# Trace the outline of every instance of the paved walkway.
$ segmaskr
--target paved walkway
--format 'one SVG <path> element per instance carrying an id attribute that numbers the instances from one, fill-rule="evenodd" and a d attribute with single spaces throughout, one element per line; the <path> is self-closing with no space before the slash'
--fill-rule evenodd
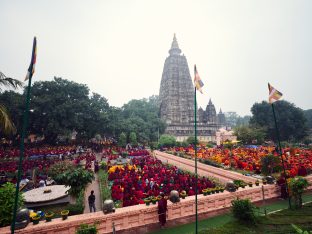
<path id="1" fill-rule="evenodd" d="M 228 170 L 226 170 L 208 165 L 198 162 L 198 169 L 197 171 L 199 176 L 207 176 L 216 178 L 222 183 L 226 183 L 231 180 L 243 180 L 247 182 L 251 182 L 254 183 L 257 179 L 249 176 L 245 176 L 239 173 Z M 168 163 L 177 166 L 177 167 L 187 171 L 194 172 L 195 168 L 194 169 L 195 164 L 194 161 L 189 159 L 183 158 L 155 150 L 153 154 L 155 156 L 164 163 Z"/>
<path id="2" fill-rule="evenodd" d="M 88 201 L 88 197 L 91 193 L 92 189 L 94 191 L 95 199 L 96 197 L 95 203 L 96 211 L 100 211 L 102 210 L 101 203 L 100 192 L 98 175 L 99 174 L 95 173 L 95 178 L 92 182 L 92 183 L 88 185 L 85 191 L 85 206 L 84 213 L 90 213 L 90 211 Z M 100 157 L 98 153 L 96 156 L 96 157 L 98 161 L 100 161 Z M 94 169 L 94 164 L 93 166 L 93 171 Z"/>

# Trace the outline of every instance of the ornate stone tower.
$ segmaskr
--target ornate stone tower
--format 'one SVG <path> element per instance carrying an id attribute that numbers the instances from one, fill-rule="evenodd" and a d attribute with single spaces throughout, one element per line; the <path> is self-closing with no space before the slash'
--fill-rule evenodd
<path id="1" fill-rule="evenodd" d="M 227 126 L 226 125 L 226 119 L 224 114 L 221 109 L 220 107 L 220 110 L 218 114 L 218 124 L 223 127 Z"/>
<path id="2" fill-rule="evenodd" d="M 167 134 L 174 135 L 177 139 L 177 141 L 184 141 L 190 136 L 194 136 L 194 88 L 187 61 L 185 56 L 181 52 L 175 34 L 170 48 L 168 57 L 166 58 L 163 70 L 159 93 L 160 105 L 160 118 L 165 121 L 167 125 L 165 132 Z M 198 109 L 197 126 L 197 132 L 199 141 L 215 141 L 215 134 L 219 127 L 217 120 L 217 116 L 215 107 L 210 100 L 205 111 L 201 107 Z"/>
<path id="3" fill-rule="evenodd" d="M 171 47 L 169 51 L 169 57 L 166 58 L 163 70 L 161 82 L 159 95 L 161 103 L 160 108 L 160 115 L 162 119 L 166 122 L 168 126 L 172 125 L 181 124 L 188 124 L 194 122 L 194 90 L 186 58 L 183 54 L 182 56 L 175 34 L 173 40 Z"/>

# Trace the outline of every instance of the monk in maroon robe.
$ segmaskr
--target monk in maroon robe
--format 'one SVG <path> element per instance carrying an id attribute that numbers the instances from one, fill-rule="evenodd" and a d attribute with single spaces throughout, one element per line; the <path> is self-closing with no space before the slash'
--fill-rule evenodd
<path id="1" fill-rule="evenodd" d="M 159 221 L 162 228 L 165 225 L 166 221 L 167 204 L 167 200 L 164 197 L 164 193 L 161 193 L 161 198 L 158 202 L 158 207 Z"/>

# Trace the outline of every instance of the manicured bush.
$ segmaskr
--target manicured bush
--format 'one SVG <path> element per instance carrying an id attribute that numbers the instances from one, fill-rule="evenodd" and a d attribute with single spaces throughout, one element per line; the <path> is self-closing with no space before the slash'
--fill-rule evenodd
<path id="1" fill-rule="evenodd" d="M 0 187 L 0 225 L 1 227 L 9 225 L 12 221 L 12 215 L 14 207 L 15 198 L 15 194 L 16 190 L 14 184 L 10 183 L 6 183 Z M 21 193 L 19 193 L 18 202 L 18 207 L 24 206 L 23 205 L 23 198 Z"/>
<path id="2" fill-rule="evenodd" d="M 69 214 L 72 215 L 82 214 L 84 211 L 84 194 L 85 190 L 84 189 L 82 190 L 78 193 L 78 195 L 76 199 L 76 204 L 70 204 L 66 206 L 66 209 L 69 210 Z"/>
<path id="3" fill-rule="evenodd" d="M 53 178 L 56 182 L 62 184 L 62 181 L 58 181 L 57 179 L 58 175 L 59 175 L 68 171 L 71 171 L 75 169 L 74 165 L 71 162 L 67 161 L 64 161 L 53 164 L 48 171 L 48 175 Z"/>
<path id="4" fill-rule="evenodd" d="M 77 168 L 74 170 L 65 172 L 56 176 L 56 180 L 58 181 L 62 181 L 64 185 L 69 186 L 70 186 L 69 193 L 70 194 L 75 196 L 78 195 L 81 190 L 84 190 L 88 183 L 91 183 L 94 178 L 94 176 L 93 172 L 91 172 L 82 168 Z"/>
<path id="5" fill-rule="evenodd" d="M 246 223 L 255 224 L 256 221 L 255 212 L 256 207 L 253 205 L 249 199 L 239 199 L 231 201 L 232 207 L 231 209 L 234 217 L 240 222 Z"/>
<path id="6" fill-rule="evenodd" d="M 294 199 L 295 204 L 295 208 L 301 208 L 302 206 L 302 194 L 304 191 L 308 186 L 308 182 L 305 178 L 301 177 L 297 177 L 295 178 L 291 178 L 289 184 L 291 197 Z"/>
<path id="7" fill-rule="evenodd" d="M 111 190 L 108 184 L 108 173 L 106 171 L 102 170 L 100 170 L 98 176 L 99 174 L 99 180 L 100 190 L 102 202 L 103 202 L 108 199 L 111 199 Z"/>
<path id="8" fill-rule="evenodd" d="M 98 233 L 95 224 L 93 225 L 83 224 L 82 223 L 78 229 L 77 228 L 76 234 L 94 234 Z"/>

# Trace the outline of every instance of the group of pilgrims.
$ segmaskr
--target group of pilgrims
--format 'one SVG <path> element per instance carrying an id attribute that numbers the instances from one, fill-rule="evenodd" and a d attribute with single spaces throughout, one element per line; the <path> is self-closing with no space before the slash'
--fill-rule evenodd
<path id="1" fill-rule="evenodd" d="M 153 196 L 156 197 L 163 193 L 167 197 L 173 189 L 179 192 L 185 191 L 190 196 L 195 195 L 195 187 L 196 180 L 195 175 L 184 171 L 174 166 L 162 163 L 161 161 L 151 156 L 143 156 L 141 157 L 133 157 L 128 165 L 121 167 L 116 166 L 112 168 L 109 168 L 109 174 L 108 178 L 112 185 L 111 189 L 112 193 L 112 199 L 115 201 L 121 201 L 123 206 L 123 207 L 135 205 L 144 203 L 144 198 Z M 204 177 L 198 177 L 197 184 L 198 194 L 202 193 L 203 189 L 215 187 L 215 183 L 208 178 Z"/>

